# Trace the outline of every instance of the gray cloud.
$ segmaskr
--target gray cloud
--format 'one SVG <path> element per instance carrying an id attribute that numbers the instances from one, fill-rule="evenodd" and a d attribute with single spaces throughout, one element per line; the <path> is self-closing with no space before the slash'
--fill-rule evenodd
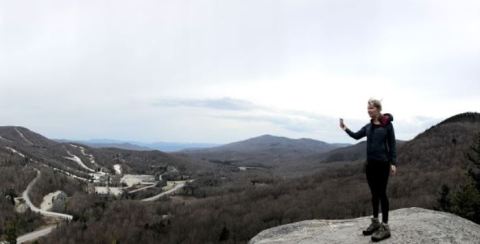
<path id="1" fill-rule="evenodd" d="M 175 99 L 159 99 L 152 103 L 153 106 L 158 107 L 163 107 L 174 108 L 174 107 L 203 109 L 219 111 L 207 115 L 214 118 L 235 120 L 247 123 L 267 122 L 273 125 L 281 127 L 290 131 L 302 133 L 310 132 L 314 131 L 317 123 L 324 123 L 327 121 L 334 121 L 331 118 L 302 111 L 279 109 L 271 107 L 259 105 L 247 100 L 228 97 L 221 98 L 197 99 L 183 99 L 179 98 Z"/>
<path id="2" fill-rule="evenodd" d="M 290 131 L 304 133 L 312 132 L 314 129 L 311 124 L 299 121 L 288 117 L 289 116 L 276 114 L 277 115 L 250 115 L 247 114 L 243 115 L 212 115 L 212 117 L 220 118 L 225 119 L 230 119 L 244 122 L 245 123 L 252 123 L 265 122 L 269 123 L 273 125 L 279 126 Z"/>
<path id="3" fill-rule="evenodd" d="M 160 99 L 152 103 L 153 106 L 179 107 L 192 107 L 213 109 L 226 110 L 243 111 L 262 108 L 248 101 L 239 99 L 235 99 L 227 97 L 222 98 L 212 99 Z"/>
<path id="4" fill-rule="evenodd" d="M 252 126 L 252 124 L 265 122 L 270 124 L 272 126 L 277 126 L 292 132 L 299 133 L 306 133 L 314 131 L 315 129 L 311 122 L 305 122 L 305 120 L 319 119 L 320 117 L 305 112 L 297 111 L 289 111 L 270 108 L 266 106 L 262 106 L 246 100 L 227 97 L 221 98 L 199 99 L 160 99 L 151 104 L 156 107 L 166 107 L 170 108 L 174 107 L 187 108 L 192 108 L 212 110 L 216 110 L 216 112 L 211 114 L 205 113 L 209 116 L 216 119 L 226 119 L 240 122 Z"/>

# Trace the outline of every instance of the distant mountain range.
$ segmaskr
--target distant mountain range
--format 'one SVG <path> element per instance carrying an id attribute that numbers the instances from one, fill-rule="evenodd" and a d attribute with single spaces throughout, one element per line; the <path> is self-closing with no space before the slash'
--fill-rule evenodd
<path id="1" fill-rule="evenodd" d="M 126 141 L 106 139 L 77 140 L 61 139 L 56 139 L 56 141 L 63 142 L 74 142 L 79 143 L 93 147 L 98 148 L 118 148 L 122 149 L 142 151 L 157 150 L 167 152 L 173 152 L 182 150 L 186 149 L 199 148 L 204 148 L 218 146 L 218 144 L 204 143 L 189 143 L 167 142 L 157 142 L 149 143 L 134 141 Z"/>
<path id="2" fill-rule="evenodd" d="M 266 134 L 260 136 L 240 141 L 214 147 L 198 149 L 186 149 L 181 152 L 208 152 L 231 151 L 247 153 L 263 150 L 276 151 L 283 154 L 283 150 L 289 150 L 299 152 L 325 152 L 336 148 L 351 145 L 349 144 L 338 144 L 340 143 L 330 144 L 325 142 L 306 138 L 294 139 Z"/>
<path id="3" fill-rule="evenodd" d="M 41 135 L 26 128 L 17 126 L 0 126 L 0 159 L 19 158 L 27 162 L 34 162 L 39 163 L 48 167 L 57 169 L 79 177 L 86 177 L 88 173 L 94 172 L 102 168 L 114 172 L 113 164 L 120 164 L 125 172 L 147 172 L 153 167 L 166 166 L 168 165 L 173 166 L 182 171 L 194 172 L 201 168 L 207 169 L 207 165 L 194 165 L 188 160 L 163 152 L 156 150 L 144 151 L 130 150 L 115 148 L 95 148 L 84 144 L 73 142 L 61 142 L 49 139 Z"/>
<path id="4" fill-rule="evenodd" d="M 317 154 L 325 153 L 335 149 L 351 145 L 352 144 L 332 144 L 321 141 L 306 138 L 294 139 L 266 134 L 256 137 L 215 147 L 199 149 L 187 149 L 173 154 L 188 157 L 195 160 L 203 160 L 207 162 L 230 166 L 237 166 L 276 169 L 287 172 L 298 171 L 308 171 L 313 165 L 304 159 L 312 155 Z M 306 163 L 311 165 L 304 165 Z"/>
<path id="5" fill-rule="evenodd" d="M 6 126 L 0 128 L 0 155 L 11 154 L 15 151 L 19 152 L 27 157 L 46 162 L 57 168 L 67 167 L 78 174 L 83 169 L 65 157 L 73 157 L 69 154 L 76 155 L 85 162 L 89 162 L 89 155 L 94 156 L 102 166 L 111 168 L 114 163 L 123 160 L 127 169 L 138 171 L 145 171 L 149 165 L 170 162 L 189 169 L 210 169 L 218 166 L 229 171 L 234 171 L 240 168 L 251 167 L 276 171 L 284 175 L 300 172 L 309 172 L 328 165 L 340 165 L 344 163 L 360 162 L 366 158 L 365 142 L 353 144 L 333 144 L 307 138 L 295 139 L 267 134 L 252 138 L 222 145 L 203 144 L 155 143 L 148 144 L 135 142 L 126 142 L 111 140 L 94 140 L 73 142 L 64 140 L 51 140 L 24 127 Z M 444 161 L 440 159 L 447 157 L 454 157 L 450 162 L 461 163 L 462 156 L 471 144 L 476 134 L 480 132 L 480 114 L 468 112 L 453 116 L 430 128 L 409 141 L 397 141 L 399 165 L 406 164 L 424 163 L 429 167 Z M 170 150 L 175 152 L 161 152 Z"/>
<path id="6" fill-rule="evenodd" d="M 269 135 L 265 135 L 245 140 L 211 148 L 191 150 L 183 150 L 174 154 L 185 156 L 197 160 L 201 160 L 222 165 L 258 167 L 272 169 L 279 169 L 285 174 L 296 172 L 309 172 L 329 165 L 340 166 L 345 163 L 363 162 L 366 158 L 366 145 L 364 141 L 353 145 L 349 144 L 331 144 L 310 139 L 292 139 Z M 439 164 L 446 157 L 454 157 L 450 163 L 460 164 L 463 159 L 463 155 L 474 140 L 475 135 L 480 132 L 480 113 L 466 112 L 448 118 L 408 141 L 397 140 L 398 165 L 407 164 L 413 164 L 421 162 L 429 162 L 428 167 Z M 451 155 L 446 155 L 448 151 Z"/>

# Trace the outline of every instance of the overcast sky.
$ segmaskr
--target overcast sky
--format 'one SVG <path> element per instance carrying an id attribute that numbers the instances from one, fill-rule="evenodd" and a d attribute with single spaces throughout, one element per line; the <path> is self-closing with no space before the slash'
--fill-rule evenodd
<path id="1" fill-rule="evenodd" d="M 382 99 L 385 112 L 393 113 L 397 139 L 408 140 L 449 116 L 468 111 L 479 111 L 480 100 L 480 1 L 430 1 L 416 0 L 404 1 L 238 0 L 106 1 L 98 0 L 16 1 L 0 0 L 0 124 L 25 126 L 50 138 L 86 139 L 105 138 L 125 140 L 226 143 L 264 134 L 270 134 L 295 138 L 306 137 L 331 142 L 356 142 L 338 128 L 338 118 L 343 117 L 351 130 L 357 130 L 369 121 L 366 108 L 369 97 Z"/>

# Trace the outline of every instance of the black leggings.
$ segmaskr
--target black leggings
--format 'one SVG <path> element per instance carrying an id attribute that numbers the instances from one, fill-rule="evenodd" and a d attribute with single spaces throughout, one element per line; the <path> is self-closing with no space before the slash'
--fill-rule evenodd
<path id="1" fill-rule="evenodd" d="M 388 219 L 389 203 L 386 190 L 390 171 L 390 163 L 382 161 L 371 161 L 373 160 L 367 162 L 365 169 L 366 177 L 372 196 L 373 217 L 378 218 L 379 210 L 379 204 L 381 201 L 382 216 L 382 220 L 384 223 L 388 223 Z"/>

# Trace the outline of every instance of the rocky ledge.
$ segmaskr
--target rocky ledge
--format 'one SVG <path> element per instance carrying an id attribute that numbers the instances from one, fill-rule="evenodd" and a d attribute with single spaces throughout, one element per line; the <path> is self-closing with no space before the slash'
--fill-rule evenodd
<path id="1" fill-rule="evenodd" d="M 480 225 L 471 221 L 450 213 L 415 207 L 392 210 L 389 213 L 389 224 L 391 232 L 391 237 L 377 243 L 443 243 L 480 244 Z M 333 220 L 319 219 L 307 220 L 274 227 L 262 231 L 249 241 L 249 244 L 280 244 L 282 243 L 307 244 L 364 243 L 372 243 L 370 236 L 364 236 L 362 232 L 370 223 L 371 216 L 366 216 L 352 219 L 341 219 Z"/>

